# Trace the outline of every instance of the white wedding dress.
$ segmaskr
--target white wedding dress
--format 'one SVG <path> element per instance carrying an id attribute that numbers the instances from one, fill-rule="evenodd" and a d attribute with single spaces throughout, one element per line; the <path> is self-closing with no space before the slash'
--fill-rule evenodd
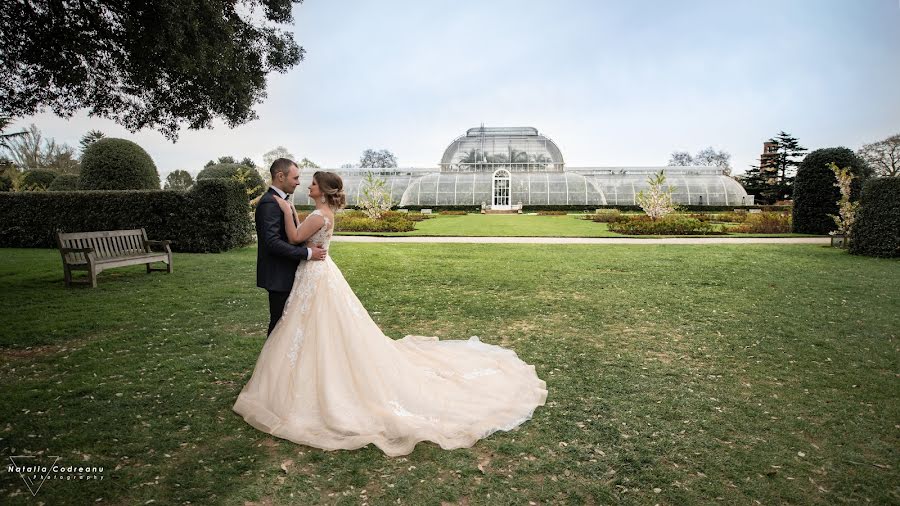
<path id="1" fill-rule="evenodd" d="M 409 455 L 419 441 L 432 441 L 445 449 L 466 448 L 495 432 L 512 430 L 531 418 L 536 408 L 545 404 L 547 393 L 546 383 L 537 376 L 535 367 L 520 360 L 514 351 L 482 342 L 475 335 L 467 340 L 440 340 L 436 337 L 412 336 L 394 340 L 383 334 L 349 286 L 336 264 L 328 257 L 322 261 L 300 261 L 294 283 L 283 314 L 263 346 L 252 375 L 232 408 L 253 427 L 278 437 L 324 450 L 355 449 L 373 443 L 389 456 Z M 333 232 L 333 224 L 317 210 L 327 223 L 308 240 L 309 244 L 322 243 L 327 248 Z"/>

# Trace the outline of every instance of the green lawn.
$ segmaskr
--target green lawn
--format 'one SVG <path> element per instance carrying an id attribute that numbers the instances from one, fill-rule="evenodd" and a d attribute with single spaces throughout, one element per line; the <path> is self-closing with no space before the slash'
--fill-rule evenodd
<path id="1" fill-rule="evenodd" d="M 549 399 L 518 431 L 498 432 L 469 449 L 448 451 L 424 442 L 408 457 L 388 459 L 373 445 L 356 451 L 323 452 L 256 432 L 230 409 L 249 376 L 264 339 L 267 317 L 265 291 L 255 288 L 255 247 L 218 254 L 175 254 L 174 274 L 145 274 L 140 266 L 102 272 L 97 289 L 63 289 L 59 254 L 54 250 L 0 249 L 0 276 L 4 297 L 0 343 L 0 454 L 5 463 L 10 455 L 61 455 L 60 464 L 103 465 L 104 481 L 46 482 L 34 498 L 18 475 L 0 472 L 0 504 L 240 504 L 330 503 L 353 504 L 436 504 L 446 501 L 474 504 L 611 504 L 899 503 L 898 472 L 900 262 L 851 256 L 840 250 L 814 245 L 621 245 L 605 246 L 361 244 L 335 243 L 331 254 L 376 321 L 393 338 L 415 333 L 463 340 L 472 335 L 514 349 L 548 383 Z"/>
<path id="2" fill-rule="evenodd" d="M 340 232 L 339 235 L 411 236 L 465 236 L 488 237 L 492 236 L 513 237 L 659 237 L 661 236 L 629 236 L 608 231 L 606 223 L 597 223 L 580 218 L 584 215 L 575 214 L 560 216 L 543 216 L 522 214 L 497 215 L 466 214 L 468 215 L 436 215 L 432 218 L 416 223 L 416 230 L 410 232 L 390 233 L 378 233 Z M 813 235 L 805 234 L 743 234 L 733 233 L 728 236 L 745 237 L 807 237 Z"/>

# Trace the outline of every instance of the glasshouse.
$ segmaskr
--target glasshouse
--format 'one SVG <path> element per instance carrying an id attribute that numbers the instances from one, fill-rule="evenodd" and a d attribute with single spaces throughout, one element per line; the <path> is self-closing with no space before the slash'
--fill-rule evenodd
<path id="1" fill-rule="evenodd" d="M 716 167 L 566 167 L 561 151 L 554 141 L 530 127 L 483 127 L 470 128 L 464 135 L 453 140 L 445 150 L 437 168 L 326 169 L 339 173 L 344 180 L 349 206 L 355 206 L 367 185 L 367 172 L 384 181 L 394 203 L 400 207 L 474 206 L 495 210 L 506 210 L 524 206 L 568 206 L 637 205 L 636 194 L 648 188 L 648 178 L 663 169 L 675 203 L 694 205 L 753 205 L 753 199 L 738 182 Z M 307 197 L 306 205 L 313 204 Z"/>

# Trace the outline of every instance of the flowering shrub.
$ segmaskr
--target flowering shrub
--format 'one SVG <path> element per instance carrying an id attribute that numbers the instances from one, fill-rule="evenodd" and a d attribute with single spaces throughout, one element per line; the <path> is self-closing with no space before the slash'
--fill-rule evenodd
<path id="1" fill-rule="evenodd" d="M 666 179 L 663 169 L 656 174 L 648 178 L 649 190 L 646 195 L 642 189 L 636 196 L 639 205 L 652 220 L 656 220 L 674 211 L 675 210 L 672 195 L 674 188 L 670 186 L 665 190 L 661 189 Z"/>
<path id="2" fill-rule="evenodd" d="M 386 183 L 385 179 L 375 177 L 374 173 L 369 170 L 362 182 L 362 194 L 359 199 L 358 205 L 369 219 L 378 219 L 382 217 L 383 213 L 389 210 L 393 204 L 389 191 L 385 189 Z"/>
<path id="3" fill-rule="evenodd" d="M 838 203 L 839 211 L 839 215 L 828 214 L 834 221 L 838 228 L 834 231 L 829 232 L 830 235 L 843 234 L 850 236 L 855 216 L 860 202 L 850 202 L 851 188 L 851 184 L 855 176 L 851 172 L 851 167 L 839 168 L 833 161 L 827 165 L 835 175 L 837 181 L 834 185 L 840 189 L 841 197 Z"/>

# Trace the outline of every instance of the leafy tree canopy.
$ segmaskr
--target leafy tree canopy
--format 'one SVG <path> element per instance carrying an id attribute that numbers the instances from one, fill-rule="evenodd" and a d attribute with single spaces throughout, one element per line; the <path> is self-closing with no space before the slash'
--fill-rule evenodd
<path id="1" fill-rule="evenodd" d="M 389 168 L 398 166 L 396 155 L 386 149 L 378 150 L 370 149 L 366 149 L 363 153 L 360 160 L 360 167 L 367 168 Z"/>
<path id="2" fill-rule="evenodd" d="M 56 0 L 0 1 L 0 113 L 14 117 L 36 114 L 48 107 L 60 117 L 69 117 L 85 107 L 90 115 L 113 119 L 132 131 L 153 127 L 175 142 L 182 124 L 192 129 L 209 128 L 214 119 L 222 119 L 230 128 L 258 118 L 252 107 L 265 97 L 266 75 L 271 72 L 285 72 L 303 59 L 303 49 L 296 44 L 291 33 L 277 27 L 292 21 L 292 5 L 303 0 L 96 0 L 89 2 L 63 2 Z"/>

